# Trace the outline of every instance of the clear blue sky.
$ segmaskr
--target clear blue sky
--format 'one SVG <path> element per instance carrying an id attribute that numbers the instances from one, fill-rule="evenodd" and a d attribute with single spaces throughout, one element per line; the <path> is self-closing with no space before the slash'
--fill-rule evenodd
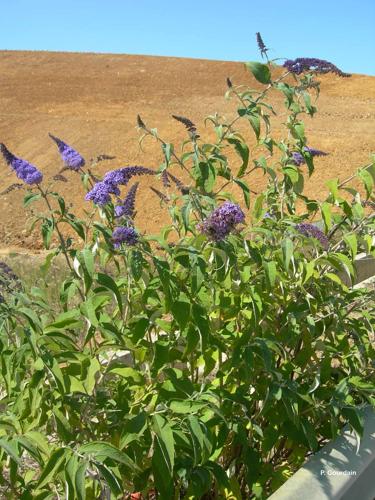
<path id="1" fill-rule="evenodd" d="M 254 38 L 255 31 L 260 31 L 267 45 L 273 49 L 270 53 L 270 57 L 316 57 L 331 61 L 344 71 L 375 75 L 375 0 L 183 0 L 27 0 L 0 0 L 1 23 L 0 32 L 0 49 L 71 51 L 163 55 L 209 59 L 245 61 L 259 58 Z"/>

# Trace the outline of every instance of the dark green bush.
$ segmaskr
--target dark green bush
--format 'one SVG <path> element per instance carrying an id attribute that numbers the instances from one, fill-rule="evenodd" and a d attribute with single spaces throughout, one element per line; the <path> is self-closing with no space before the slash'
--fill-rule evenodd
<path id="1" fill-rule="evenodd" d="M 183 117 L 174 117 L 188 130 L 182 151 L 162 139 L 138 117 L 142 139 L 152 137 L 161 143 L 163 161 L 157 171 L 165 186 L 164 192 L 155 191 L 172 220 L 157 236 L 141 236 L 134 228 L 132 206 L 135 187 L 125 201 L 126 215 L 115 217 L 114 197 L 117 185 L 106 180 L 93 189 L 112 189 L 111 201 L 96 209 L 99 215 L 82 220 L 70 213 L 62 197 L 39 183 L 26 195 L 25 204 L 44 197 L 49 211 L 38 219 L 47 249 L 56 230 L 60 242 L 49 254 L 44 271 L 61 252 L 71 272 L 60 290 L 60 310 L 56 315 L 42 288 L 1 290 L 0 321 L 1 396 L 0 443 L 1 488 L 3 498 L 40 499 L 128 498 L 133 491 L 165 500 L 181 498 L 265 498 L 278 487 L 314 452 L 349 423 L 360 438 L 363 428 L 359 408 L 365 404 L 374 404 L 373 358 L 374 296 L 370 289 L 347 286 L 343 272 L 355 279 L 355 257 L 361 252 L 374 255 L 374 216 L 367 207 L 374 202 L 375 162 L 358 170 L 352 180 L 361 179 L 364 189 L 357 190 L 337 178 L 328 183 L 329 192 L 322 202 L 304 195 L 304 184 L 314 172 L 315 149 L 308 148 L 302 118 L 305 114 L 313 116 L 318 85 L 313 72 L 296 75 L 281 72 L 268 63 L 247 63 L 248 69 L 265 88 L 260 92 L 228 81 L 227 97 L 238 101 L 237 114 L 230 122 L 214 114 L 206 121 L 216 132 L 215 143 L 204 142 L 204 130 Z M 270 90 L 285 94 L 285 139 L 279 140 L 271 136 L 272 105 L 267 101 Z M 254 194 L 247 184 L 253 171 L 262 171 L 269 183 L 262 193 Z M 256 145 L 252 148 L 234 126 L 242 120 L 255 135 Z M 75 169 L 92 196 L 94 175 L 81 165 Z M 246 222 L 242 217 L 228 186 L 240 189 Z M 142 171 L 129 170 L 121 172 L 123 183 Z M 61 228 L 69 224 L 76 236 L 67 238 Z M 177 179 L 180 167 L 184 183 Z"/>

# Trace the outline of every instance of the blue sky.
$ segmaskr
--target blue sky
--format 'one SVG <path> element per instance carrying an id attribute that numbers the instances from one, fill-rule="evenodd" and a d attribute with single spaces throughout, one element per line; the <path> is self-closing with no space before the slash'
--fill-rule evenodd
<path id="1" fill-rule="evenodd" d="M 133 0 L 66 0 L 57 2 L 52 0 L 0 0 L 1 16 L 0 49 L 71 51 L 163 55 L 209 59 L 245 61 L 259 58 L 255 42 L 255 32 L 260 31 L 267 45 L 272 48 L 269 57 L 316 57 L 331 61 L 344 71 L 375 75 L 375 0 L 206 0 Z"/>

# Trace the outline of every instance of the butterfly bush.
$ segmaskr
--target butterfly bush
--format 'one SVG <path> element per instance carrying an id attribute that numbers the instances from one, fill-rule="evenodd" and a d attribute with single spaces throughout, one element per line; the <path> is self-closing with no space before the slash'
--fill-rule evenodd
<path id="1" fill-rule="evenodd" d="M 74 149 L 69 145 L 60 139 L 56 137 L 50 133 L 49 136 L 56 144 L 58 148 L 60 154 L 65 166 L 71 170 L 78 171 L 85 165 L 85 161 L 83 157 Z"/>
<path id="2" fill-rule="evenodd" d="M 360 435 L 363 431 L 362 406 L 372 404 L 375 306 L 373 290 L 341 282 L 341 270 L 348 269 L 355 284 L 356 255 L 361 252 L 374 256 L 374 215 L 369 212 L 374 202 L 375 160 L 347 179 L 330 181 L 326 194 L 322 189 L 317 200 L 306 194 L 306 186 L 324 152 L 308 146 L 302 116 L 311 116 L 311 99 L 319 88 L 314 73 L 335 69 L 324 61 L 305 59 L 288 63 L 290 71 L 279 71 L 266 56 L 267 64 L 253 62 L 246 65 L 252 80 L 248 86 L 227 79 L 226 96 L 234 107 L 228 119 L 215 113 L 207 118 L 208 135 L 200 140 L 194 122 L 177 114 L 172 117 L 184 126 L 182 144 L 172 144 L 137 117 L 141 142 L 148 137 L 160 145 L 159 155 L 153 149 L 154 167 L 128 166 L 106 172 L 102 180 L 89 172 L 75 178 L 82 181 L 82 196 L 97 206 L 78 214 L 48 185 L 28 186 L 25 207 L 35 200 L 45 201 L 45 210 L 35 218 L 48 254 L 39 279 L 15 292 L 1 287 L 1 276 L 7 286 L 14 276 L 11 270 L 0 262 L 0 390 L 4 430 L 0 440 L 1 493 L 17 498 L 156 498 L 164 500 L 235 498 L 265 500 L 324 444 L 335 439 L 347 423 Z M 135 198 L 145 175 L 153 176 L 149 187 L 162 202 L 161 230 L 154 235 L 136 230 L 137 217 L 144 223 L 146 210 L 135 211 Z M 272 98 L 277 92 L 287 98 L 274 134 Z M 50 279 L 49 266 L 63 262 L 59 279 Z M 2 147 L 6 162 L 19 171 L 14 156 Z M 291 161 L 302 165 L 310 156 L 309 171 L 291 167 Z M 263 57 L 267 50 L 259 33 L 256 41 Z M 255 132 L 249 139 L 239 132 L 245 129 Z M 49 292 L 58 280 L 56 299 Z"/>
<path id="3" fill-rule="evenodd" d="M 30 185 L 36 184 L 40 184 L 43 179 L 43 174 L 33 165 L 27 161 L 20 158 L 16 156 L 9 151 L 4 144 L 0 144 L 0 149 L 3 156 L 6 162 L 15 172 L 18 178 Z"/>

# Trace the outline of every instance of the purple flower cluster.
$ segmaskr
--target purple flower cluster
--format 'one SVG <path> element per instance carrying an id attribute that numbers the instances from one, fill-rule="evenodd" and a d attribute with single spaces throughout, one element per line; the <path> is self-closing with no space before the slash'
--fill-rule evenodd
<path id="1" fill-rule="evenodd" d="M 18 178 L 30 185 L 34 184 L 38 184 L 43 180 L 43 175 L 36 167 L 25 160 L 19 158 L 14 155 L 7 149 L 5 145 L 1 143 L 0 146 L 0 150 L 6 162 L 15 172 Z"/>
<path id="2" fill-rule="evenodd" d="M 115 170 L 107 172 L 102 181 L 108 184 L 119 185 L 127 185 L 130 179 L 135 176 L 148 175 L 153 175 L 157 172 L 146 167 L 140 166 L 131 166 L 129 167 L 125 167 Z"/>
<path id="3" fill-rule="evenodd" d="M 327 61 L 316 58 L 297 58 L 293 60 L 286 60 L 283 65 L 289 72 L 293 73 L 298 75 L 306 71 L 313 71 L 321 74 L 330 73 L 330 72 L 342 77 L 348 77 L 352 75 L 343 72 L 333 64 Z"/>
<path id="4" fill-rule="evenodd" d="M 110 203 L 111 199 L 111 194 L 118 196 L 120 195 L 120 190 L 117 186 L 105 183 L 101 181 L 94 185 L 94 187 L 87 193 L 85 197 L 86 201 L 92 201 L 96 204 L 100 206 L 106 205 L 106 204 Z"/>
<path id="5" fill-rule="evenodd" d="M 112 236 L 112 241 L 115 248 L 119 248 L 123 244 L 130 246 L 134 245 L 138 242 L 139 236 L 135 229 L 131 227 L 119 226 L 114 229 Z"/>
<path id="6" fill-rule="evenodd" d="M 140 166 L 134 166 L 130 167 L 125 167 L 115 170 L 107 172 L 104 177 L 103 181 L 99 181 L 86 195 L 85 199 L 88 201 L 92 201 L 98 205 L 105 205 L 111 201 L 111 194 L 118 196 L 120 195 L 119 185 L 127 185 L 129 181 L 133 176 L 146 175 L 153 175 L 157 172 L 148 168 Z"/>
<path id="7" fill-rule="evenodd" d="M 292 155 L 292 160 L 295 165 L 299 166 L 305 163 L 306 163 L 306 161 L 304 157 L 301 153 L 297 152 L 293 152 Z M 304 151 L 308 153 L 313 157 L 318 156 L 325 156 L 329 154 L 313 148 L 305 147 L 304 146 Z"/>
<path id="8" fill-rule="evenodd" d="M 218 241 L 222 240 L 231 232 L 232 232 L 237 224 L 244 222 L 245 216 L 242 210 L 237 204 L 227 201 L 213 211 L 208 218 L 203 221 L 199 226 L 200 231 L 205 234 L 214 241 Z"/>
<path id="9" fill-rule="evenodd" d="M 313 224 L 307 223 L 300 223 L 295 226 L 297 230 L 298 231 L 303 235 L 307 237 L 311 237 L 317 239 L 320 243 L 324 249 L 327 249 L 329 245 L 329 241 L 327 237 L 318 227 Z"/>
<path id="10" fill-rule="evenodd" d="M 49 132 L 49 137 L 57 144 L 59 152 L 64 163 L 66 167 L 72 170 L 77 171 L 85 165 L 85 161 L 83 157 L 74 149 L 70 146 L 61 140 L 50 133 Z"/>
<path id="11" fill-rule="evenodd" d="M 115 217 L 126 217 L 130 219 L 134 217 L 135 207 L 135 199 L 138 186 L 140 182 L 136 182 L 129 190 L 122 204 L 115 207 Z"/>

